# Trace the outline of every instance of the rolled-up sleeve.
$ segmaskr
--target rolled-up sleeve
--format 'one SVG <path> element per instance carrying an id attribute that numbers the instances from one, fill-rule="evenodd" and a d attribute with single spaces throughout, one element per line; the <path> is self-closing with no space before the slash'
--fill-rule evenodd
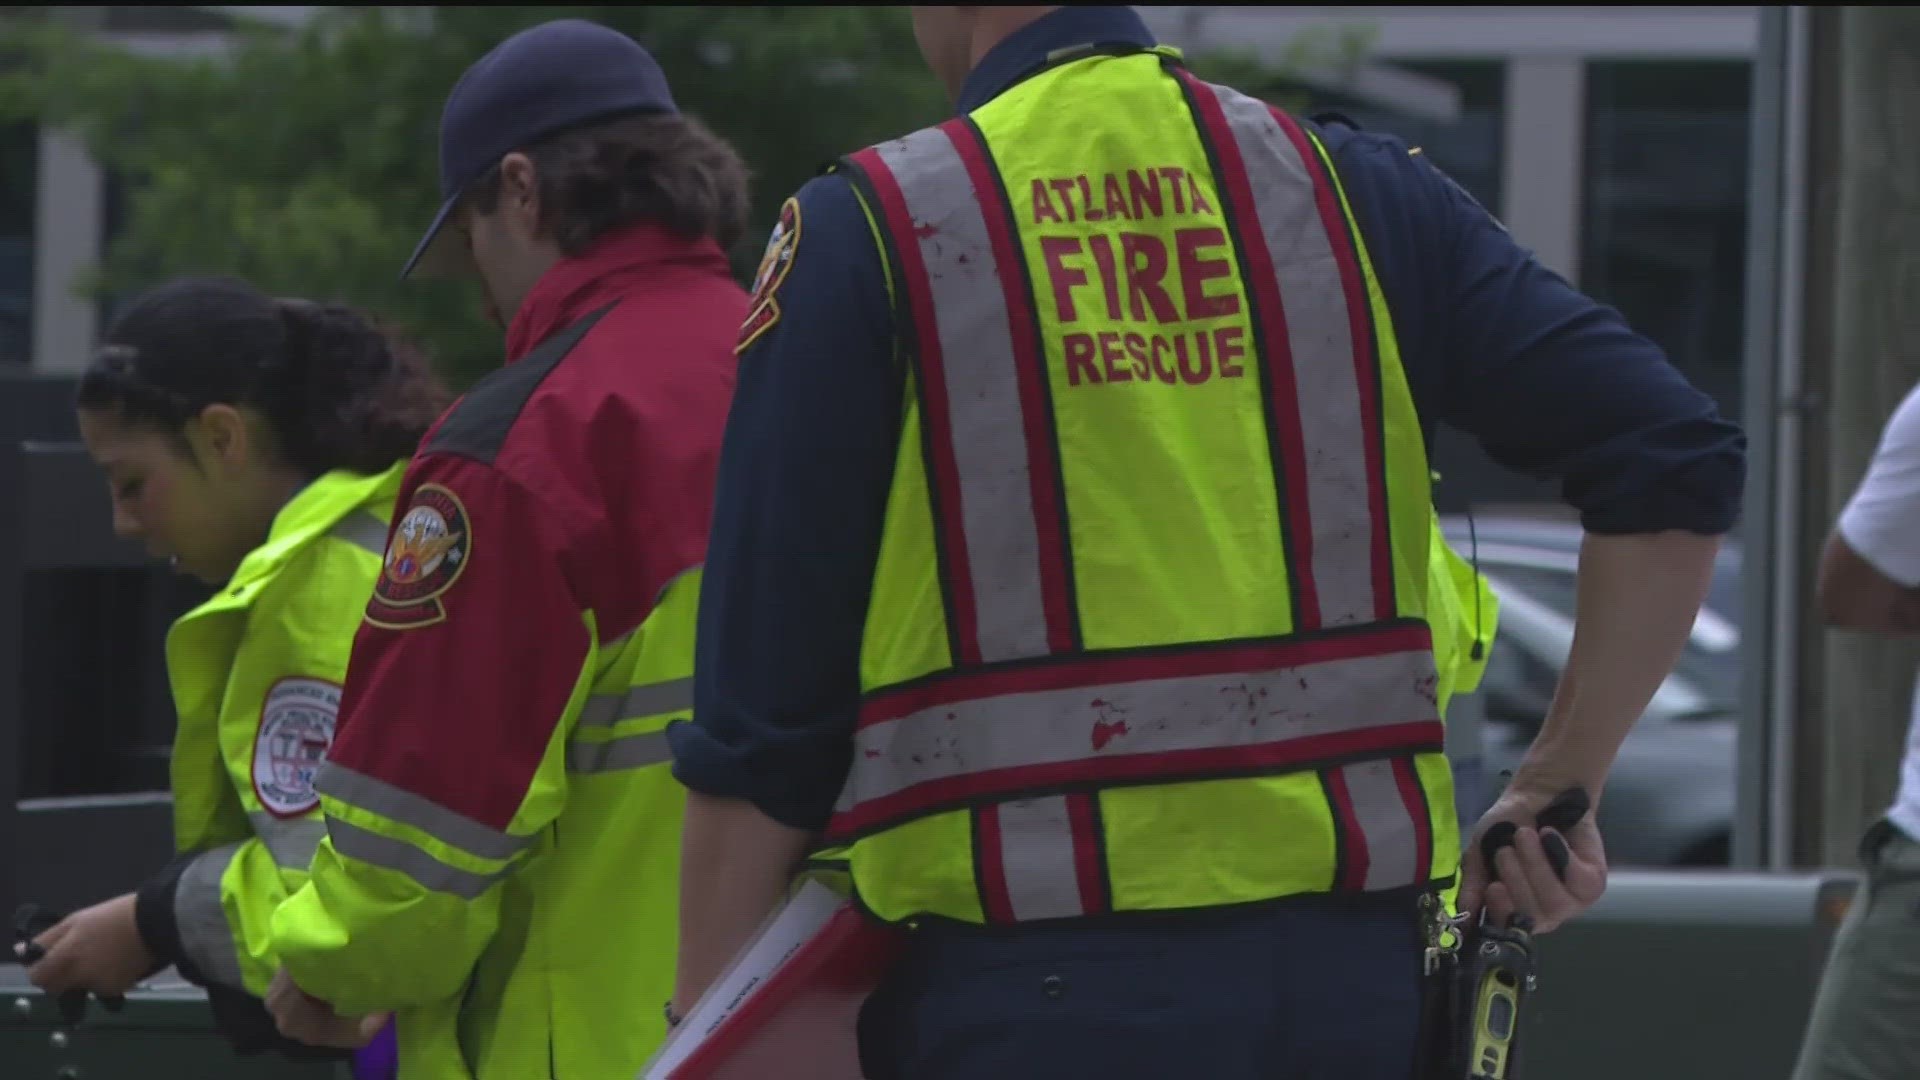
<path id="1" fill-rule="evenodd" d="M 757 332 L 743 353 L 721 459 L 700 607 L 696 660 L 694 719 L 669 729 L 676 778 L 695 792 L 750 801 L 770 817 L 791 827 L 814 830 L 825 824 L 849 765 L 860 692 L 859 660 L 866 611 L 897 448 L 904 376 L 894 354 L 885 274 L 864 210 L 845 179 L 830 175 L 810 182 L 798 195 L 798 235 L 790 268 L 772 296 L 778 320 L 766 327 L 760 311 L 748 320 Z"/>
<path id="2" fill-rule="evenodd" d="M 1745 475 L 1745 436 L 1738 426 L 1720 415 L 1713 399 L 1690 384 L 1656 344 L 1631 328 L 1619 312 L 1585 295 L 1538 261 L 1458 185 L 1399 141 L 1370 135 L 1351 137 L 1341 172 L 1361 189 L 1355 200 L 1371 245 L 1383 248 L 1384 278 L 1423 419 L 1442 422 L 1475 438 L 1495 463 L 1536 479 L 1555 480 L 1589 532 L 1618 534 L 1679 530 L 1715 535 L 1729 531 L 1738 517 Z"/>

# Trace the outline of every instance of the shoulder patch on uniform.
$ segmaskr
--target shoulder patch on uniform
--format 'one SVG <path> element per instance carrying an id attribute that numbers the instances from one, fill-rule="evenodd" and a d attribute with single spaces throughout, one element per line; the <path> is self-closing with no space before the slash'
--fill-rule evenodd
<path id="1" fill-rule="evenodd" d="M 289 677 L 278 680 L 269 688 L 264 702 L 253 754 L 252 781 L 256 797 L 267 812 L 281 818 L 305 815 L 319 804 L 313 781 L 334 739 L 342 688 L 336 683 L 309 677 Z"/>
<path id="2" fill-rule="evenodd" d="M 447 616 L 441 598 L 455 583 L 472 557 L 473 543 L 471 523 L 463 503 L 452 490 L 435 482 L 421 485 L 394 529 L 365 616 L 367 623 L 386 629 L 412 629 L 442 622 Z"/>
<path id="3" fill-rule="evenodd" d="M 775 294 L 791 269 L 801 232 L 801 214 L 797 198 L 789 197 L 783 204 L 753 281 L 748 315 L 743 325 L 735 353 L 741 353 L 780 320 L 781 313 Z"/>

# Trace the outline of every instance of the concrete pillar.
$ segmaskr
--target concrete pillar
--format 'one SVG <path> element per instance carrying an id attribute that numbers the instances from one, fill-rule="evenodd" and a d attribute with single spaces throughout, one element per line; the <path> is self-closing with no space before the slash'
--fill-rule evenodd
<path id="1" fill-rule="evenodd" d="M 1518 242 L 1532 250 L 1541 263 L 1572 282 L 1578 283 L 1583 202 L 1583 154 L 1587 128 L 1585 123 L 1586 75 L 1584 60 L 1578 55 L 1529 55 L 1510 58 L 1506 71 L 1501 219 Z"/>
<path id="2" fill-rule="evenodd" d="M 104 174 L 77 134 L 58 128 L 42 127 L 39 141 L 35 246 L 32 362 L 36 372 L 72 374 L 85 368 L 94 347 L 100 317 L 98 303 L 76 289 L 82 275 L 96 267 L 102 254 L 104 215 Z"/>

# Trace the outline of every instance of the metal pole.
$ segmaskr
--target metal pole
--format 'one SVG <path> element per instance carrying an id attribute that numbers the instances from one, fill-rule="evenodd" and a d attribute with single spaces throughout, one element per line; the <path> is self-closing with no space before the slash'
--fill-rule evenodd
<path id="1" fill-rule="evenodd" d="M 1784 87 L 1779 156 L 1781 168 L 1779 199 L 1767 213 L 1778 235 L 1775 300 L 1778 314 L 1771 359 L 1772 433 L 1767 480 L 1774 492 L 1770 507 L 1775 537 L 1764 566 L 1773 577 L 1770 610 L 1772 632 L 1768 636 L 1768 786 L 1767 866 L 1783 870 L 1793 864 L 1795 745 L 1799 711 L 1800 603 L 1800 567 L 1803 561 L 1800 472 L 1781 465 L 1800 461 L 1806 421 L 1803 357 L 1804 344 L 1805 250 L 1810 213 L 1808 187 L 1809 9 L 1803 5 L 1777 8 L 1784 26 Z M 1769 373 L 1764 369 L 1755 373 L 1766 383 Z"/>
<path id="2" fill-rule="evenodd" d="M 1788 8 L 1764 7 L 1759 10 L 1759 32 L 1752 74 L 1743 379 L 1744 419 L 1749 441 L 1749 467 L 1741 532 L 1743 552 L 1742 699 L 1737 750 L 1736 809 L 1732 857 L 1734 866 L 1756 868 L 1770 863 L 1769 749 L 1771 740 L 1772 573 L 1774 468 L 1772 418 L 1776 415 L 1773 378 L 1777 347 L 1777 308 L 1780 291 L 1778 251 L 1779 222 L 1772 209 L 1780 205 L 1782 132 L 1784 126 Z"/>

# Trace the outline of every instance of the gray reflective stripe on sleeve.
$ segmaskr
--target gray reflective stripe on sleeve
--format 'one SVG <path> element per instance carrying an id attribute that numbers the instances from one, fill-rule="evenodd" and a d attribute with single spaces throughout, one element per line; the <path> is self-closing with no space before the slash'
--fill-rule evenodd
<path id="1" fill-rule="evenodd" d="M 356 545 L 378 556 L 384 556 L 389 530 L 389 524 L 367 510 L 356 510 L 336 524 L 330 535 Z"/>
<path id="2" fill-rule="evenodd" d="M 190 862 L 177 880 L 174 898 L 174 916 L 180 943 L 188 961 L 216 983 L 235 988 L 245 987 L 234 936 L 222 900 L 221 881 L 240 845 L 228 844 L 203 852 Z"/>
<path id="3" fill-rule="evenodd" d="M 575 740 L 567 749 L 567 769 L 575 773 L 596 773 L 638 768 L 666 763 L 672 759 L 664 731 L 656 731 L 597 742 Z"/>
<path id="4" fill-rule="evenodd" d="M 321 839 L 327 834 L 324 822 L 317 817 L 311 816 L 294 819 L 280 819 L 263 811 L 253 811 L 248 816 L 254 834 L 266 845 L 276 865 L 284 869 L 308 869 Z"/>
<path id="5" fill-rule="evenodd" d="M 331 762 L 325 762 L 314 780 L 315 791 L 349 805 L 373 812 L 398 823 L 412 827 L 445 844 L 482 859 L 498 860 L 511 858 L 534 842 L 531 837 L 518 837 L 488 827 L 438 805 L 423 797 Z"/>
<path id="6" fill-rule="evenodd" d="M 329 839 L 335 851 L 344 856 L 372 865 L 404 874 L 424 888 L 470 900 L 478 898 L 505 875 L 506 871 L 488 874 L 477 873 L 449 865 L 413 845 L 375 833 L 339 819 L 328 817 L 327 824 Z"/>
<path id="7" fill-rule="evenodd" d="M 832 835 L 871 830 L 949 805 L 1012 797 L 1038 786 L 1109 783 L 1170 773 L 1190 777 L 1241 772 L 1251 768 L 1278 773 L 1354 753 L 1441 742 L 1442 732 L 1433 695 L 1435 664 L 1424 630 L 1380 635 L 1398 648 L 1387 652 L 1374 640 L 1356 639 L 1370 651 L 1331 658 L 1297 659 L 1316 645 L 1255 648 L 1194 657 L 1190 666 L 1265 658 L 1272 668 L 1217 667 L 1214 673 L 1066 684 L 1077 672 L 1061 671 L 1054 685 L 996 696 L 925 705 L 899 716 L 865 723 L 856 732 L 852 767 L 840 798 Z M 1136 664 L 1125 658 L 1094 665 L 1100 675 L 1125 676 Z"/>
<path id="8" fill-rule="evenodd" d="M 981 661 L 990 662 L 1048 655 L 1049 647 L 1041 578 L 1039 524 L 1036 520 L 1013 330 L 988 225 L 965 165 L 946 130 L 931 128 L 877 147 L 875 151 L 895 180 L 916 227 L 915 235 L 898 241 L 918 244 L 932 300 L 951 450 L 957 474 L 960 507 L 942 507 L 942 514 L 959 514 L 965 550 L 947 556 L 967 562 Z"/>
<path id="9" fill-rule="evenodd" d="M 621 720 L 654 716 L 660 714 L 689 711 L 692 707 L 693 680 L 691 677 L 629 687 L 626 691 L 596 694 L 588 698 L 578 722 L 580 728 L 596 728 L 609 727 Z"/>
<path id="10" fill-rule="evenodd" d="M 1335 770 L 1342 778 L 1351 802 L 1366 861 L 1363 890 L 1376 891 L 1401 887 L 1421 881 L 1427 876 L 1418 865 L 1420 847 L 1418 825 L 1405 804 L 1392 761 L 1373 761 L 1352 763 Z"/>
<path id="11" fill-rule="evenodd" d="M 1347 294 L 1331 238 L 1319 212 L 1314 174 L 1267 104 L 1222 86 L 1209 85 L 1219 102 L 1244 164 L 1259 221 L 1241 224 L 1245 241 L 1264 243 L 1277 275 L 1298 406 L 1297 417 L 1275 417 L 1279 424 L 1298 427 L 1305 454 L 1306 491 L 1292 496 L 1303 498 L 1311 533 L 1311 565 L 1300 570 L 1311 575 L 1319 606 L 1320 625 L 1328 627 L 1367 622 L 1392 614 L 1378 611 L 1373 578 L 1374 550 L 1385 530 L 1376 530 L 1369 498 L 1368 435 Z M 1277 354 L 1267 358 L 1270 365 L 1284 362 Z"/>

